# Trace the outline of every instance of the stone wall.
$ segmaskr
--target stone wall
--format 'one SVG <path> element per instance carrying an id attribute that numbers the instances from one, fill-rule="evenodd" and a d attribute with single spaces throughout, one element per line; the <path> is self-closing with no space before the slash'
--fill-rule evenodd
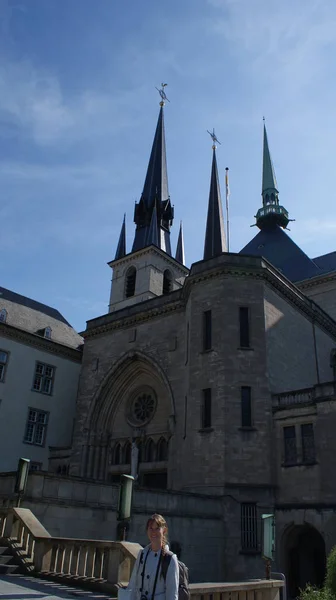
<path id="1" fill-rule="evenodd" d="M 311 387 L 318 383 L 331 380 L 333 376 L 330 364 L 330 351 L 335 345 L 335 339 L 315 324 L 314 327 L 311 320 L 299 310 L 273 290 L 265 286 L 265 319 L 267 350 L 267 358 L 270 388 L 272 393 L 278 393 L 289 390 Z M 316 353 L 315 350 L 315 339 L 316 341 Z"/>
<path id="2" fill-rule="evenodd" d="M 315 302 L 334 319 L 336 320 L 336 280 L 333 273 L 331 276 L 321 277 L 320 282 L 306 281 L 299 284 L 300 289 L 310 298 Z"/>
<path id="3" fill-rule="evenodd" d="M 127 540 L 143 545 L 148 544 L 145 531 L 146 520 L 154 511 L 165 515 L 169 528 L 169 542 L 178 542 L 182 548 L 181 559 L 189 566 L 191 581 L 221 581 L 225 576 L 225 561 L 223 553 L 223 506 L 221 498 L 170 492 L 159 492 L 137 489 L 134 494 L 132 521 Z M 40 473 L 34 473 L 29 476 L 26 494 L 22 506 L 31 510 L 52 536 L 110 540 L 116 540 L 117 520 L 118 486 L 83 481 L 68 477 L 61 477 Z M 12 496 L 14 476 L 4 475 L 0 479 L 0 498 L 4 501 Z"/>

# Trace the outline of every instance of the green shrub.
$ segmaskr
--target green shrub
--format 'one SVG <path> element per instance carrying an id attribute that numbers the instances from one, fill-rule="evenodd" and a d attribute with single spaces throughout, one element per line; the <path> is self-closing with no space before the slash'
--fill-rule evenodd
<path id="1" fill-rule="evenodd" d="M 336 597 L 336 545 L 331 551 L 328 557 L 327 562 L 327 573 L 325 583 L 326 588 L 332 595 Z"/>
<path id="2" fill-rule="evenodd" d="M 300 591 L 300 597 L 299 595 L 300 600 L 335 600 L 335 595 L 331 592 L 329 588 L 324 588 L 320 589 L 312 586 L 308 584 L 305 589 Z"/>

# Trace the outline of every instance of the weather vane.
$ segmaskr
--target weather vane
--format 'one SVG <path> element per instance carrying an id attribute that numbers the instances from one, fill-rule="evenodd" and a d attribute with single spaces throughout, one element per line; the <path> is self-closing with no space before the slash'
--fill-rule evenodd
<path id="1" fill-rule="evenodd" d="M 164 106 L 165 101 L 166 101 L 170 102 L 166 95 L 164 87 L 165 88 L 168 84 L 166 83 L 161 83 L 161 89 L 157 88 L 156 86 L 156 88 L 160 95 L 161 99 L 160 105 L 163 106 Z"/>
<path id="2" fill-rule="evenodd" d="M 220 146 L 221 144 L 218 139 L 215 133 L 214 127 L 212 132 L 211 133 L 208 129 L 207 131 L 212 139 L 213 141 L 213 149 L 217 148 L 216 147 L 216 143 L 218 143 Z"/>

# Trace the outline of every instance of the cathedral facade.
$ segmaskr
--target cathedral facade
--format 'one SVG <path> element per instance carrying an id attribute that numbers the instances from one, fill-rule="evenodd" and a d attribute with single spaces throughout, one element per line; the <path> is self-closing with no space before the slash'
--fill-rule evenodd
<path id="1" fill-rule="evenodd" d="M 292 595 L 310 576 L 318 584 L 324 573 L 325 554 L 336 540 L 335 501 L 336 485 L 329 474 L 334 462 L 333 428 L 335 423 L 334 352 L 336 345 L 336 297 L 335 286 L 336 260 L 333 254 L 311 259 L 284 233 L 290 218 L 286 209 L 280 205 L 276 179 L 264 128 L 262 205 L 255 218 L 260 233 L 238 254 L 227 252 L 215 148 L 214 142 L 203 259 L 187 268 L 184 263 L 183 231 L 181 226 L 176 251 L 172 253 L 169 233 L 175 217 L 168 190 L 163 105 L 162 101 L 143 191 L 134 211 L 135 232 L 132 250 L 127 252 L 124 220 L 114 260 L 109 263 L 113 273 L 108 313 L 87 322 L 70 468 L 70 475 L 102 483 L 118 483 L 123 472 L 136 475 L 136 487 L 179 493 L 181 500 L 191 494 L 222 500 L 221 562 L 217 570 L 220 580 L 262 576 L 263 565 L 260 554 L 260 514 L 275 512 L 277 527 L 276 567 L 289 577 Z"/>

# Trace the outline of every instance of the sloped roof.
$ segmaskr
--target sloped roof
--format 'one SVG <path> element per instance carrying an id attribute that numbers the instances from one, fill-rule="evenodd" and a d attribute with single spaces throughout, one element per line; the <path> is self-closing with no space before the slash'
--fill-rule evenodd
<path id="1" fill-rule="evenodd" d="M 51 327 L 51 342 L 57 342 L 72 348 L 78 348 L 83 342 L 83 338 L 75 331 L 58 310 L 7 289 L 0 286 L 0 310 L 5 309 L 7 313 L 6 323 L 17 328 L 34 334 L 38 334 L 47 327 Z"/>
<path id="2" fill-rule="evenodd" d="M 264 256 L 267 260 L 290 280 L 294 282 L 315 277 L 323 273 L 319 264 L 307 256 L 284 231 L 284 230 L 277 225 L 272 227 L 263 229 L 240 251 L 240 254 L 245 254 L 257 256 Z M 335 269 L 336 267 L 336 258 L 335 260 Z"/>
<path id="3" fill-rule="evenodd" d="M 314 263 L 325 273 L 336 271 L 336 253 L 335 251 L 324 255 L 322 255 L 313 259 Z"/>

